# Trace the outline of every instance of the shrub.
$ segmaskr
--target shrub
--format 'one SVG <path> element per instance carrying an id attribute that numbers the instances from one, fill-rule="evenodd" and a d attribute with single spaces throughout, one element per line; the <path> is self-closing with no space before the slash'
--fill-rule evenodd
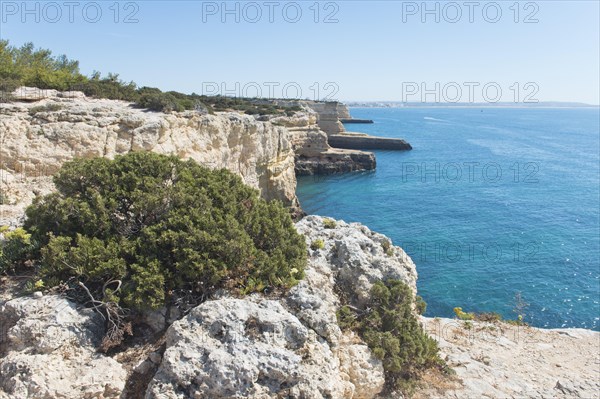
<path id="1" fill-rule="evenodd" d="M 359 312 L 353 312 L 351 308 L 347 306 L 342 307 L 337 313 L 341 328 L 353 328 L 357 330 L 374 355 L 382 361 L 386 376 L 386 382 L 390 389 L 400 389 L 406 392 L 411 390 L 417 377 L 426 369 L 431 367 L 446 368 L 445 364 L 439 357 L 437 343 L 425 333 L 417 318 L 412 311 L 412 291 L 406 284 L 398 280 L 390 280 L 384 283 L 380 281 L 375 283 L 371 290 L 371 296 L 366 306 L 369 311 Z"/>
<path id="2" fill-rule="evenodd" d="M 85 299 L 91 296 L 97 301 L 140 310 L 157 307 L 174 300 L 177 293 L 200 298 L 219 288 L 227 288 L 240 293 L 293 286 L 302 277 L 306 259 L 306 247 L 303 237 L 297 233 L 287 210 L 277 201 L 267 202 L 259 197 L 258 191 L 243 184 L 241 179 L 226 170 L 210 170 L 191 161 L 149 153 L 131 153 L 111 161 L 103 158 L 73 161 L 65 164 L 54 179 L 57 192 L 37 199 L 27 210 L 26 228 L 39 243 L 40 275 L 47 287 L 65 281 Z"/>
<path id="3" fill-rule="evenodd" d="M 148 108 L 149 110 L 161 112 L 170 112 L 175 111 L 180 112 L 185 110 L 185 108 L 176 97 L 169 93 L 149 93 L 147 94 L 142 94 L 138 102 L 138 105 L 144 108 Z"/>
<path id="4" fill-rule="evenodd" d="M 474 313 L 467 313 L 463 311 L 461 307 L 455 307 L 453 310 L 457 318 L 461 320 L 473 320 L 476 318 L 475 317 Z"/>
<path id="5" fill-rule="evenodd" d="M 392 245 L 390 240 L 386 239 L 381 244 L 382 248 L 388 257 L 389 256 L 393 256 L 394 253 Z"/>
<path id="6" fill-rule="evenodd" d="M 336 226 L 336 221 L 333 219 L 328 218 L 324 218 L 323 220 L 323 224 L 326 229 L 334 229 Z"/>
<path id="7" fill-rule="evenodd" d="M 324 241 L 321 239 L 317 239 L 313 241 L 312 240 L 310 247 L 313 250 L 319 250 L 324 248 Z"/>
<path id="8" fill-rule="evenodd" d="M 421 296 L 417 295 L 415 298 L 415 306 L 418 314 L 423 315 L 426 311 L 427 305 L 426 303 Z"/>
<path id="9" fill-rule="evenodd" d="M 474 316 L 475 320 L 479 321 L 488 322 L 494 322 L 501 321 L 503 317 L 499 314 L 495 312 L 485 312 L 483 313 L 478 313 L 474 314 Z"/>
<path id="10" fill-rule="evenodd" d="M 36 106 L 29 109 L 29 115 L 33 116 L 34 115 L 40 112 L 54 112 L 63 109 L 63 106 L 60 104 L 52 103 L 46 105 Z"/>
<path id="11" fill-rule="evenodd" d="M 31 239 L 31 235 L 26 232 L 23 228 L 18 228 L 10 232 L 6 226 L 2 226 L 0 229 L 0 234 L 4 237 L 0 241 L 0 273 L 13 270 L 27 259 L 33 249 L 33 245 Z"/>
<path id="12" fill-rule="evenodd" d="M 357 317 L 355 312 L 348 306 L 344 305 L 336 312 L 336 316 L 339 327 L 343 330 L 352 330 L 356 329 L 358 325 L 357 322 Z"/>

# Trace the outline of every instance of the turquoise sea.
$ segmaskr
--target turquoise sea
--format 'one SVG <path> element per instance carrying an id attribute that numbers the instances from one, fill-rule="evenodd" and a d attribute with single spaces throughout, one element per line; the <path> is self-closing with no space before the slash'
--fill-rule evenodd
<path id="1" fill-rule="evenodd" d="M 356 118 L 374 119 L 374 124 L 346 125 L 347 130 L 405 139 L 412 144 L 414 150 L 406 152 L 376 151 L 378 165 L 376 171 L 334 176 L 300 178 L 297 192 L 305 212 L 361 223 L 388 236 L 411 256 L 419 272 L 418 291 L 428 304 L 426 316 L 453 317 L 453 307 L 460 306 L 466 311 L 495 311 L 508 318 L 515 318 L 516 293 L 527 305 L 525 320 L 537 327 L 579 327 L 600 330 L 600 109 L 418 108 L 377 109 L 371 108 L 353 108 L 350 113 Z"/>

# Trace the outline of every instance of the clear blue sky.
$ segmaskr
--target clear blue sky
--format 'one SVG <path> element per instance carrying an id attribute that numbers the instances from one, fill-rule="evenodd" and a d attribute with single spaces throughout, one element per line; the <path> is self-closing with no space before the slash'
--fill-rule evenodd
<path id="1" fill-rule="evenodd" d="M 443 99 L 456 99 L 458 92 L 451 85 L 443 92 L 444 85 L 455 81 L 461 88 L 459 101 L 468 101 L 469 89 L 463 82 L 475 82 L 474 99 L 481 100 L 483 84 L 494 82 L 503 92 L 502 101 L 523 100 L 528 93 L 540 101 L 575 101 L 600 104 L 600 42 L 600 10 L 598 1 L 552 1 L 520 2 L 514 7 L 515 1 L 480 2 L 470 10 L 462 0 L 456 2 L 462 15 L 456 24 L 457 9 L 446 5 L 447 1 L 427 2 L 428 9 L 438 7 L 439 23 L 435 14 L 422 15 L 422 2 L 380 1 L 345 1 L 325 2 L 305 1 L 273 1 L 270 7 L 265 1 L 228 3 L 228 9 L 238 7 L 240 22 L 235 22 L 235 14 L 222 15 L 222 2 L 182 1 L 149 1 L 127 2 L 98 1 L 103 15 L 96 17 L 96 5 L 82 0 L 72 10 L 59 1 L 61 16 L 46 2 L 27 2 L 28 14 L 19 0 L 1 2 L 0 36 L 17 46 L 31 40 L 36 45 L 79 60 L 82 72 L 118 72 L 122 79 L 167 90 L 206 93 L 222 83 L 239 94 L 245 85 L 251 95 L 250 83 L 260 86 L 264 96 L 269 94 L 269 82 L 277 82 L 272 94 L 280 98 L 284 84 L 301 89 L 303 97 L 314 97 L 317 86 L 321 98 L 337 87 L 335 98 L 343 100 L 421 100 L 422 87 L 409 85 L 423 83 Z M 303 12 L 298 22 L 292 24 L 298 8 Z M 493 22 L 498 7 L 503 12 L 497 23 Z M 325 18 L 333 13 L 334 23 L 324 23 Z M 136 23 L 124 23 L 131 12 Z M 493 86 L 487 98 L 495 97 Z M 407 90 L 419 90 L 410 97 Z M 315 8 L 320 10 L 315 24 Z M 258 18 L 256 4 L 263 14 Z M 517 97 L 515 83 L 521 88 Z M 271 8 L 274 22 L 269 22 Z M 528 18 L 537 22 L 523 23 Z M 426 100 L 435 100 L 432 93 Z"/>

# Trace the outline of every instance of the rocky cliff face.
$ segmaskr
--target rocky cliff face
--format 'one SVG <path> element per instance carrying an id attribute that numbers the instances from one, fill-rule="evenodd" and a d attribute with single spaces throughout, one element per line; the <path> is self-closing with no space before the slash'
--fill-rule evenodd
<path id="1" fill-rule="evenodd" d="M 338 102 L 321 102 L 305 101 L 304 104 L 318 114 L 318 126 L 328 135 L 337 134 L 345 132 L 344 126 L 340 121 L 340 119 L 344 119 L 351 118 L 347 106 Z"/>
<path id="2" fill-rule="evenodd" d="M 267 297 L 256 294 L 243 298 L 233 298 L 224 293 L 209 299 L 169 326 L 164 337 L 153 345 L 133 348 L 110 356 L 97 353 L 95 348 L 101 336 L 102 322 L 98 315 L 58 296 L 36 294 L 11 300 L 0 292 L 0 328 L 0 398 L 146 398 L 177 399 L 200 398 L 313 398 L 356 399 L 379 398 L 385 382 L 382 364 L 358 337 L 339 328 L 336 316 L 342 297 L 359 307 L 374 282 L 387 278 L 401 279 L 415 291 L 417 275 L 414 264 L 400 247 L 384 252 L 382 244 L 389 239 L 359 224 L 337 221 L 335 228 L 326 228 L 322 217 L 310 216 L 295 224 L 308 243 L 321 239 L 325 248 L 310 251 L 305 278 L 284 297 Z M 473 322 L 468 326 L 459 320 L 421 318 L 427 332 L 440 342 L 442 354 L 459 378 L 448 381 L 428 381 L 428 387 L 417 391 L 416 398 L 490 398 L 521 397 L 596 398 L 600 386 L 596 378 L 599 372 L 600 333 L 584 330 L 547 330 L 496 323 Z M 384 398 L 402 398 L 398 393 Z"/>
<path id="3" fill-rule="evenodd" d="M 194 112 L 171 114 L 156 113 L 134 108 L 127 102 L 79 98 L 50 97 L 37 102 L 0 104 L 0 187 L 3 197 L 0 202 L 0 225 L 21 212 L 35 194 L 46 192 L 52 189 L 49 177 L 55 173 L 63 163 L 76 157 L 112 157 L 132 151 L 151 151 L 193 159 L 211 168 L 226 168 L 239 175 L 248 184 L 259 189 L 266 199 L 281 199 L 287 205 L 298 206 L 295 191 L 294 154 L 288 131 L 283 127 L 267 122 L 261 122 L 252 117 L 235 113 L 223 113 L 216 115 L 200 115 Z"/>
<path id="4" fill-rule="evenodd" d="M 271 298 L 255 295 L 242 299 L 222 295 L 208 300 L 171 325 L 167 331 L 164 352 L 152 352 L 128 365 L 129 356 L 107 356 L 94 353 L 94 346 L 100 338 L 99 316 L 88 310 L 76 310 L 75 304 L 56 296 L 26 297 L 0 302 L 0 348 L 4 356 L 0 359 L 0 398 L 19 397 L 36 398 L 59 397 L 73 398 L 88 397 L 114 398 L 141 373 L 151 373 L 145 388 L 145 398 L 278 398 L 374 398 L 383 388 L 385 380 L 381 363 L 358 337 L 339 328 L 336 315 L 340 302 L 339 291 L 356 305 L 363 301 L 374 282 L 384 278 L 402 278 L 414 291 L 417 276 L 414 264 L 399 247 L 394 247 L 392 253 L 383 251 L 382 243 L 388 239 L 359 224 L 348 224 L 338 220 L 336 228 L 325 228 L 322 217 L 310 216 L 296 224 L 308 244 L 317 239 L 324 240 L 324 248 L 310 251 L 306 277 L 284 297 Z M 150 364 L 158 364 L 157 371 Z"/>
<path id="5" fill-rule="evenodd" d="M 279 199 L 299 212 L 299 205 L 295 194 L 296 182 L 295 175 L 326 174 L 374 169 L 376 165 L 374 154 L 362 151 L 334 149 L 329 146 L 326 133 L 320 127 L 319 114 L 301 102 L 305 110 L 291 117 L 257 118 L 237 113 L 220 113 L 216 115 L 202 115 L 196 112 L 165 114 L 136 109 L 129 103 L 118 101 L 86 98 L 82 93 L 20 88 L 16 97 L 20 102 L 0 104 L 0 224 L 14 225 L 19 223 L 18 219 L 35 195 L 49 193 L 53 188 L 51 177 L 67 161 L 77 157 L 112 157 L 132 151 L 150 151 L 193 159 L 211 168 L 226 168 L 239 175 L 249 185 L 259 189 L 265 199 Z"/>
<path id="6" fill-rule="evenodd" d="M 343 173 L 364 170 L 372 170 L 376 168 L 376 160 L 373 153 L 356 150 L 333 148 L 329 145 L 327 134 L 323 131 L 318 123 L 318 114 L 307 106 L 304 112 L 298 113 L 292 117 L 278 117 L 271 120 L 274 124 L 286 127 L 289 132 L 295 154 L 295 167 L 296 175 L 327 175 L 337 173 Z"/>

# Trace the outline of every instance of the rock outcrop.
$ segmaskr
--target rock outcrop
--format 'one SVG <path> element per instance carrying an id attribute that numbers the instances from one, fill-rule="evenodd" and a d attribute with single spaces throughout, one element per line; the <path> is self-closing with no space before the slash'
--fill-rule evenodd
<path id="1" fill-rule="evenodd" d="M 55 173 L 65 161 L 78 157 L 112 157 L 132 151 L 151 151 L 192 159 L 212 168 L 226 168 L 241 176 L 244 182 L 259 189 L 266 199 L 280 199 L 287 205 L 298 206 L 295 191 L 294 154 L 287 129 L 267 122 L 260 122 L 253 117 L 236 113 L 223 113 L 216 115 L 203 115 L 193 112 L 168 114 L 144 111 L 122 101 L 60 97 L 55 95 L 33 103 L 14 103 L 0 104 L 0 181 L 2 196 L 0 215 L 6 220 L 13 214 L 21 212 L 36 193 L 46 192 L 52 189 L 49 177 Z M 23 95 L 36 95 L 26 91 Z"/>
<path id="2" fill-rule="evenodd" d="M 362 150 L 366 149 L 383 150 L 412 150 L 412 147 L 409 143 L 402 139 L 379 137 L 362 134 L 352 133 L 344 133 L 342 134 L 329 135 L 328 140 L 330 144 L 336 147 L 350 149 L 357 149 Z"/>
<path id="3" fill-rule="evenodd" d="M 305 101 L 304 104 L 313 110 L 318 114 L 318 125 L 327 135 L 345 132 L 345 129 L 339 118 L 351 118 L 348 109 L 344 104 L 337 102 L 323 102 Z"/>
<path id="4" fill-rule="evenodd" d="M 0 103 L 0 224 L 19 224 L 18 217 L 35 196 L 53 191 L 51 176 L 67 161 L 77 157 L 112 157 L 132 151 L 150 151 L 193 159 L 211 168 L 226 168 L 239 175 L 249 185 L 258 188 L 266 199 L 278 199 L 300 212 L 295 192 L 296 185 L 295 174 L 329 174 L 374 169 L 376 165 L 374 154 L 362 151 L 334 149 L 329 146 L 326 133 L 319 127 L 319 115 L 304 104 L 304 111 L 290 117 L 255 117 L 232 112 L 209 115 L 192 111 L 168 114 L 143 110 L 121 101 L 86 98 L 81 92 L 61 92 L 22 87 L 11 95 L 20 102 Z"/>
<path id="5" fill-rule="evenodd" d="M 15 298 L 3 304 L 0 309 L 0 399 L 15 398 L 39 399 L 56 398 L 119 398 L 124 388 L 127 374 L 122 365 L 110 357 L 96 353 L 95 348 L 103 334 L 103 324 L 99 315 L 90 310 L 77 309 L 75 304 L 61 297 L 55 296 Z"/>
<path id="6" fill-rule="evenodd" d="M 328 144 L 337 149 L 356 150 L 411 150 L 412 146 L 403 139 L 372 136 L 362 133 L 357 133 L 347 132 L 342 122 L 349 123 L 373 123 L 373 120 L 361 119 L 353 119 L 350 115 L 348 107 L 344 104 L 337 102 L 326 102 L 300 101 L 299 103 L 317 113 L 317 122 L 319 127 L 328 135 Z M 360 160 L 356 157 L 355 161 L 361 165 Z"/>
<path id="7" fill-rule="evenodd" d="M 305 112 L 300 112 L 292 117 L 276 117 L 270 121 L 275 124 L 286 127 L 290 133 L 295 155 L 295 169 L 296 175 L 325 175 L 365 170 L 372 170 L 376 168 L 376 160 L 373 153 L 356 150 L 333 148 L 329 145 L 327 134 L 317 124 L 318 115 L 308 107 Z"/>
<path id="8" fill-rule="evenodd" d="M 600 396 L 600 333 L 589 330 L 577 329 L 543 329 L 512 325 L 501 322 L 491 323 L 474 321 L 469 324 L 459 320 L 435 318 L 422 318 L 427 332 L 439 342 L 442 356 L 453 369 L 462 383 L 458 387 L 442 390 L 428 390 L 421 393 L 421 397 L 454 398 L 593 398 Z"/>
<path id="9" fill-rule="evenodd" d="M 336 312 L 341 304 L 336 290 L 342 290 L 351 301 L 358 306 L 366 299 L 373 282 L 383 278 L 397 278 L 406 282 L 412 289 L 416 289 L 416 271 L 413 263 L 400 248 L 394 247 L 393 253 L 385 253 L 382 244 L 388 239 L 359 224 L 348 224 L 339 220 L 334 229 L 326 228 L 321 217 L 309 216 L 297 223 L 297 227 L 309 243 L 317 239 L 324 240 L 324 249 L 311 251 L 305 279 L 292 289 L 286 297 L 279 300 L 271 300 L 255 295 L 245 299 L 221 298 L 205 302 L 181 320 L 174 323 L 167 332 L 167 347 L 160 367 L 148 389 L 146 398 L 180 398 L 203 397 L 235 398 L 239 397 L 254 398 L 286 397 L 297 398 L 332 398 L 363 399 L 375 397 L 383 388 L 385 380 L 382 366 L 362 341 L 351 333 L 343 333 L 337 324 Z"/>
<path id="10" fill-rule="evenodd" d="M 364 303 L 374 281 L 391 278 L 403 280 L 415 293 L 417 274 L 414 264 L 402 249 L 389 245 L 389 239 L 359 224 L 336 221 L 334 227 L 319 216 L 308 216 L 295 225 L 309 243 L 322 239 L 323 249 L 310 250 L 305 279 L 282 297 L 267 297 L 257 294 L 244 298 L 230 297 L 222 293 L 202 303 L 167 329 L 164 350 L 139 350 L 145 356 L 127 365 L 128 356 L 97 354 L 94 349 L 101 336 L 102 320 L 90 310 L 81 309 L 62 297 L 37 295 L 0 302 L 0 398 L 117 398 L 132 383 L 138 397 L 167 399 L 210 398 L 312 398 L 357 399 L 380 398 L 385 381 L 382 364 L 356 334 L 340 331 L 335 314 L 343 300 L 359 308 Z M 496 323 L 473 322 L 469 325 L 457 320 L 421 318 L 427 332 L 440 343 L 442 356 L 458 375 L 451 381 L 428 381 L 428 387 L 415 391 L 416 398 L 485 398 L 528 397 L 589 398 L 597 396 L 600 386 L 596 378 L 600 370 L 600 333 L 579 329 L 547 330 Z M 139 378 L 132 382 L 135 373 Z"/>

